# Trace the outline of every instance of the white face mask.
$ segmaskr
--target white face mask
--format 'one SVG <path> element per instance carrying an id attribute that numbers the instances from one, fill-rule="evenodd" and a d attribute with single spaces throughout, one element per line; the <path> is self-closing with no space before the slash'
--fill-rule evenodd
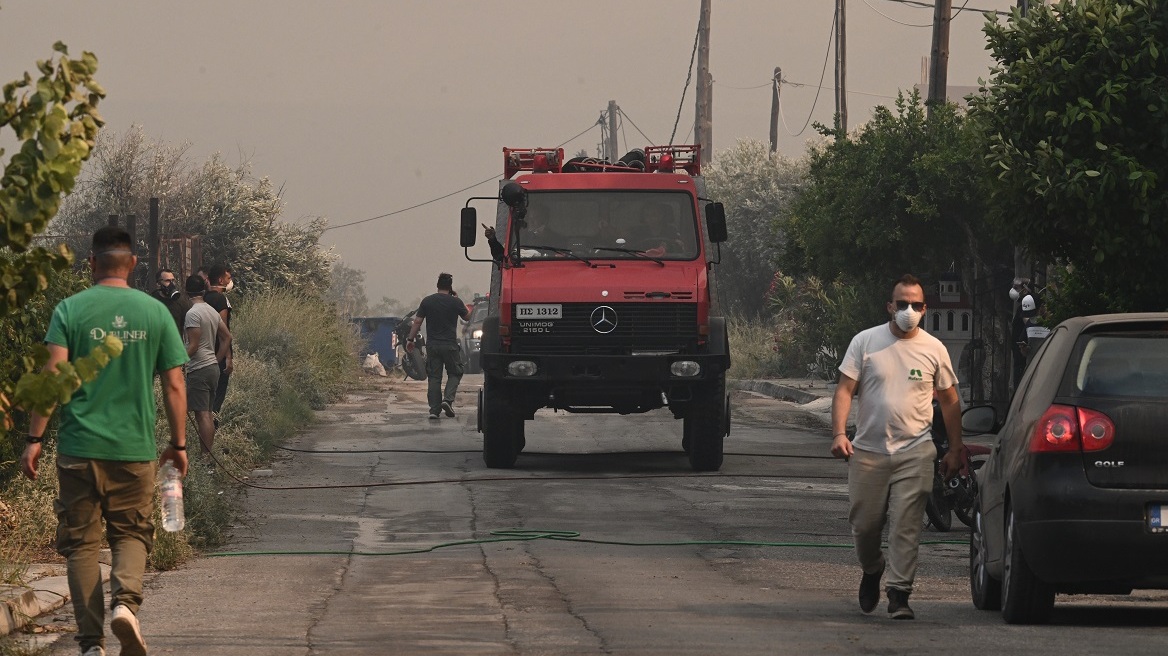
<path id="1" fill-rule="evenodd" d="M 1012 301 L 1017 301 L 1020 296 L 1019 290 L 1015 288 L 1011 288 L 1009 292 L 1009 296 Z"/>
<path id="2" fill-rule="evenodd" d="M 228 281 L 228 282 L 224 288 L 224 292 L 230 292 L 234 289 L 234 284 L 233 279 Z"/>
<path id="3" fill-rule="evenodd" d="M 895 315 L 895 322 L 900 329 L 905 332 L 910 332 L 918 326 L 923 313 L 917 312 L 911 306 L 902 310 L 898 310 Z"/>

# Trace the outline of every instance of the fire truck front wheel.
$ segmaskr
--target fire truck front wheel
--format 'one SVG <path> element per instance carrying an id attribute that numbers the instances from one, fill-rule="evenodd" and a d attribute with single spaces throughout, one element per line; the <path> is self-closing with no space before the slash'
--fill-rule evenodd
<path id="1" fill-rule="evenodd" d="M 502 382 L 488 376 L 485 378 L 481 399 L 481 416 L 483 439 L 483 458 L 487 467 L 508 469 L 514 467 L 518 454 L 524 446 L 524 419 L 508 402 Z"/>
<path id="2" fill-rule="evenodd" d="M 725 389 L 725 380 L 721 379 L 695 392 L 694 398 L 683 420 L 683 446 L 688 456 L 693 471 L 718 471 L 723 461 L 723 445 L 729 422 L 729 404 Z"/>

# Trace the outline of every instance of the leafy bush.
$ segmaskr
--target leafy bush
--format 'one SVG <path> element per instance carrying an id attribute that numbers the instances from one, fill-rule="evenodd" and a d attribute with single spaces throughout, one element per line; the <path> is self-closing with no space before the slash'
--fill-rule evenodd
<path id="1" fill-rule="evenodd" d="M 884 290 L 867 289 L 838 280 L 826 284 L 813 275 L 798 279 L 777 272 L 767 296 L 769 306 L 775 314 L 774 342 L 779 354 L 780 369 L 789 375 L 812 375 L 829 380 L 838 379 L 838 367 L 853 336 L 861 330 L 887 319 L 881 313 L 881 304 L 870 300 L 880 298 Z"/>

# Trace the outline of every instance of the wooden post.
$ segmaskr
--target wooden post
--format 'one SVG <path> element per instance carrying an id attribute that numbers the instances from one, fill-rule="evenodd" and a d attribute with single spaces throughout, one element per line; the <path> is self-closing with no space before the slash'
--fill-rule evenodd
<path id="1" fill-rule="evenodd" d="M 836 111 L 837 119 L 835 125 L 837 129 L 846 135 L 848 125 L 847 114 L 846 79 L 846 0 L 837 0 L 836 60 Z"/>
<path id="2" fill-rule="evenodd" d="M 781 68 L 775 67 L 772 85 L 772 103 L 770 121 L 770 152 L 773 154 L 777 152 L 778 138 L 780 90 L 781 82 Z"/>
<path id="3" fill-rule="evenodd" d="M 606 141 L 607 161 L 612 164 L 616 163 L 620 156 L 618 151 L 617 128 L 617 115 L 618 107 L 615 100 L 610 100 L 608 104 L 608 137 Z"/>
<path id="4" fill-rule="evenodd" d="M 696 102 L 694 141 L 700 145 L 700 157 L 703 164 L 712 161 L 712 76 L 709 70 L 709 46 L 711 6 L 710 0 L 701 0 L 701 5 L 698 35 Z"/>
<path id="5" fill-rule="evenodd" d="M 160 262 L 159 205 L 159 199 L 156 197 L 151 197 L 149 202 L 148 247 L 148 277 L 151 282 L 156 281 L 158 272 L 161 267 Z"/>
<path id="6" fill-rule="evenodd" d="M 934 106 L 946 102 L 947 96 L 947 69 L 949 49 L 949 35 L 952 12 L 952 0 L 936 0 L 934 17 L 932 50 L 930 60 L 930 74 L 928 94 L 926 105 L 928 115 L 931 116 Z"/>

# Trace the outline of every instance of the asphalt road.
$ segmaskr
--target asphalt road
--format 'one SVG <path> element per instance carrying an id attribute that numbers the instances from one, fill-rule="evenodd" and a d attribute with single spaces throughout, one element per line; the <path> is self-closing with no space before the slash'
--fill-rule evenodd
<path id="1" fill-rule="evenodd" d="M 471 409 L 478 376 L 466 377 L 457 419 L 426 420 L 423 383 L 378 380 L 322 414 L 319 423 L 286 446 L 330 453 L 280 452 L 272 476 L 251 481 L 269 487 L 346 485 L 338 489 L 250 490 L 227 552 L 297 552 L 281 554 L 205 557 L 151 579 L 140 618 L 152 653 L 217 655 L 344 654 L 1168 654 L 1168 596 L 1061 598 L 1050 627 L 1012 627 L 970 605 L 966 579 L 967 530 L 956 521 L 952 534 L 926 533 L 926 539 L 962 543 L 924 545 L 913 604 L 917 621 L 890 622 L 882 605 L 869 616 L 858 611 L 855 596 L 860 573 L 850 548 L 846 512 L 846 464 L 827 458 L 828 432 L 789 404 L 747 393 L 736 393 L 733 434 L 726 441 L 726 462 L 719 475 L 693 475 L 680 448 L 680 424 L 665 413 L 635 416 L 544 414 L 527 425 L 527 449 L 513 471 L 485 469 Z M 515 528 L 540 532 L 574 532 L 593 542 L 540 540 L 455 544 L 465 540 L 492 540 L 492 532 Z M 59 640 L 51 654 L 74 653 L 71 640 Z M 374 555 L 448 545 L 422 554 Z M 744 546 L 741 541 L 805 546 Z"/>

